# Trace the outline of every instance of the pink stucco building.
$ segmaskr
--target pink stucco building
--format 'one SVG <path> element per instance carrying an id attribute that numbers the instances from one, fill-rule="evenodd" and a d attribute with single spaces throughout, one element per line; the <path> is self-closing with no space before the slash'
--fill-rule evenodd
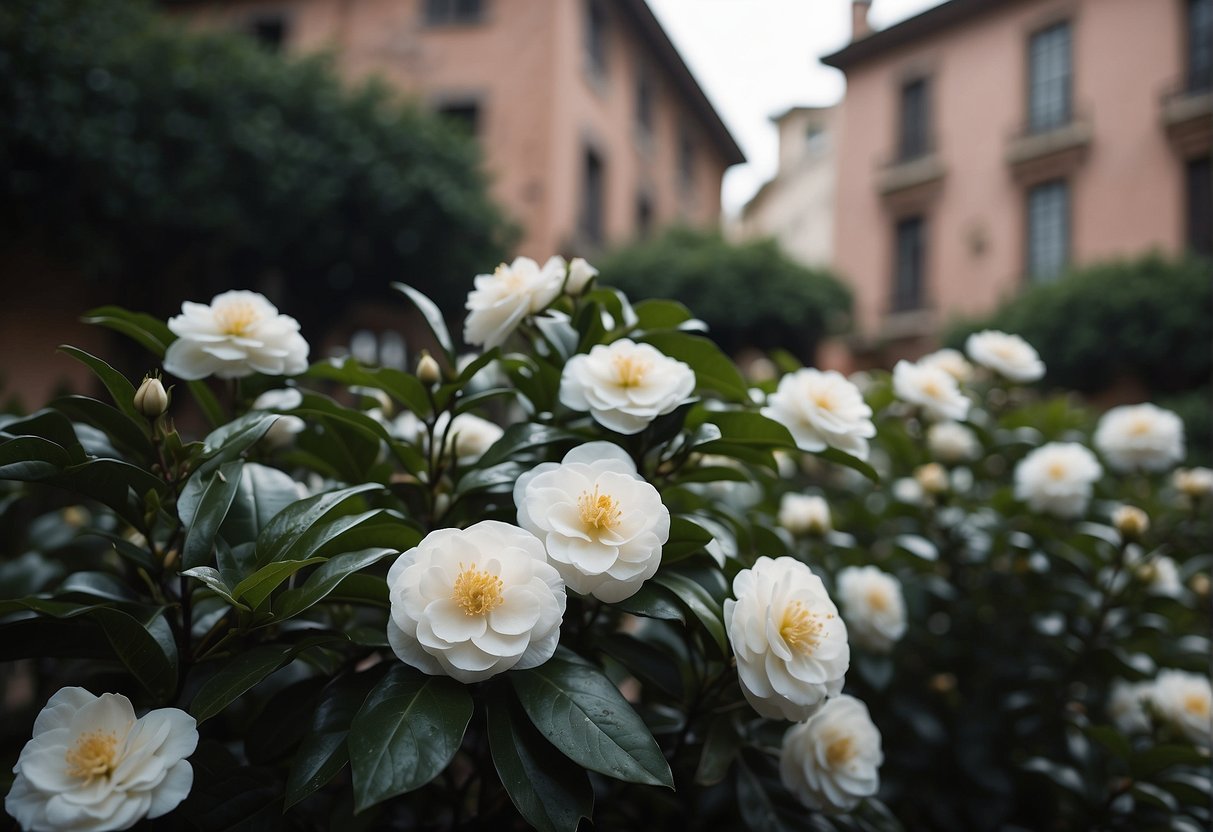
<path id="1" fill-rule="evenodd" d="M 1213 0 L 952 0 L 882 31 L 867 30 L 867 0 L 855 0 L 853 42 L 822 60 L 847 74 L 839 151 L 833 264 L 855 287 L 857 332 L 850 349 L 860 360 L 877 361 L 927 348 L 939 327 L 953 317 L 986 312 L 1029 282 L 1056 279 L 1065 267 L 1159 250 L 1176 255 L 1188 248 L 1210 254 L 1210 148 L 1213 143 Z"/>
<path id="2" fill-rule="evenodd" d="M 541 259 L 555 253 L 588 253 L 674 223 L 711 227 L 719 223 L 721 182 L 725 169 L 745 158 L 644 0 L 186 0 L 172 7 L 198 24 L 247 31 L 271 47 L 297 52 L 331 51 L 340 69 L 351 79 L 379 76 L 404 94 L 465 123 L 482 143 L 496 198 L 524 231 L 517 251 Z"/>

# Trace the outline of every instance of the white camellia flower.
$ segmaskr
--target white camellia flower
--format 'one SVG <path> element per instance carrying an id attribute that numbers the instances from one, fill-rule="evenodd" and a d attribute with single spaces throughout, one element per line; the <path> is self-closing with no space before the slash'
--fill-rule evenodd
<path id="1" fill-rule="evenodd" d="M 874 724 L 865 703 L 849 695 L 841 695 L 828 701 L 804 723 L 793 726 L 785 734 L 780 754 L 780 773 L 783 784 L 802 804 L 811 809 L 828 813 L 845 812 L 855 808 L 861 800 L 874 795 L 879 789 L 879 769 L 883 761 L 880 732 Z"/>
<path id="2" fill-rule="evenodd" d="M 164 370 L 180 379 L 199 380 L 213 375 L 221 378 L 238 378 L 260 373 L 271 375 L 296 375 L 306 370 L 309 345 L 299 333 L 299 324 L 294 318 L 280 313 L 263 295 L 252 291 L 232 290 L 216 296 L 209 305 L 185 301 L 182 305 L 182 314 L 169 319 L 168 328 L 179 337 L 169 345 L 163 363 Z"/>
<path id="3" fill-rule="evenodd" d="M 961 392 L 955 379 L 947 372 L 939 367 L 913 363 L 902 360 L 895 365 L 893 373 L 893 387 L 895 395 L 904 402 L 921 407 L 928 418 L 938 420 L 961 420 L 967 416 L 971 403 Z"/>
<path id="4" fill-rule="evenodd" d="M 763 556 L 751 568 L 740 571 L 732 582 L 734 598 L 724 601 L 724 616 L 728 635 L 736 658 L 739 678 L 745 697 L 761 716 L 799 721 L 806 719 L 826 697 L 840 694 L 850 659 L 846 627 L 822 582 L 804 563 L 787 556 L 774 559 Z"/>
<path id="5" fill-rule="evenodd" d="M 1192 743 L 1207 748 L 1213 747 L 1213 689 L 1207 676 L 1179 670 L 1162 670 L 1148 690 L 1148 700 L 1159 717 Z"/>
<path id="6" fill-rule="evenodd" d="M 828 503 L 821 496 L 787 493 L 782 496 L 778 513 L 778 523 L 794 535 L 816 534 L 821 535 L 828 533 L 833 527 Z"/>
<path id="7" fill-rule="evenodd" d="M 610 604 L 632 596 L 659 569 L 662 547 L 670 537 L 670 515 L 656 489 L 638 475 L 630 457 L 620 447 L 608 442 L 591 442 L 569 451 L 560 463 L 543 463 L 520 477 L 515 484 L 514 495 L 519 525 L 543 540 L 550 561 L 570 589 Z"/>
<path id="8" fill-rule="evenodd" d="M 402 661 L 430 675 L 448 675 L 465 684 L 480 681 L 512 668 L 527 669 L 546 662 L 556 649 L 566 602 L 565 584 L 548 561 L 542 544 L 533 534 L 504 522 L 485 520 L 462 530 L 446 528 L 431 532 L 417 546 L 403 553 L 390 568 L 387 579 L 391 608 L 387 631 L 391 648 Z"/>
<path id="9" fill-rule="evenodd" d="M 492 275 L 484 274 L 474 277 L 474 288 L 467 298 L 466 307 L 469 313 L 465 321 L 464 336 L 467 343 L 488 349 L 501 345 L 525 318 L 544 309 L 559 295 L 565 279 L 566 264 L 563 258 L 554 255 L 541 268 L 534 259 L 519 256 L 510 264 L 500 264 Z"/>
<path id="10" fill-rule="evenodd" d="M 442 412 L 435 421 L 435 436 L 441 440 L 445 437 L 444 450 L 448 455 L 453 452 L 459 465 L 474 464 L 496 442 L 503 436 L 504 430 L 496 424 L 469 412 L 458 414 L 452 420 L 448 412 Z M 391 430 L 395 435 L 424 449 L 428 449 L 428 434 L 422 421 L 412 411 L 403 411 L 391 425 Z"/>
<path id="11" fill-rule="evenodd" d="M 1135 567 L 1136 576 L 1145 586 L 1146 592 L 1152 595 L 1164 597 L 1179 598 L 1183 593 L 1183 586 L 1176 562 L 1171 558 L 1164 555 L 1159 555 Z"/>
<path id="12" fill-rule="evenodd" d="M 199 742 L 195 719 L 177 708 L 162 708 L 137 718 L 128 698 L 112 692 L 97 696 L 80 687 L 66 687 L 54 694 L 35 720 L 32 737 L 23 748 L 14 769 L 17 776 L 5 801 L 5 809 L 26 831 L 73 830 L 88 832 L 128 829 L 144 818 L 157 818 L 175 809 L 189 793 L 193 782 L 193 769 L 187 761 Z"/>
<path id="13" fill-rule="evenodd" d="M 1131 683 L 1117 678 L 1111 685 L 1106 706 L 1107 713 L 1119 731 L 1126 734 L 1144 733 L 1150 731 L 1150 720 L 1144 708 L 1144 703 L 1152 686 L 1150 682 Z"/>
<path id="14" fill-rule="evenodd" d="M 302 393 L 298 389 L 288 388 L 264 391 L 253 402 L 252 409 L 275 412 L 285 410 L 293 410 L 299 407 L 303 401 Z M 280 447 L 290 444 L 296 435 L 305 429 L 306 423 L 300 417 L 289 415 L 282 415 L 270 426 L 263 439 L 273 447 Z"/>
<path id="15" fill-rule="evenodd" d="M 945 371 L 959 383 L 970 381 L 974 374 L 974 368 L 959 351 L 949 348 L 943 348 L 920 358 L 918 362 L 920 366 L 936 367 Z"/>
<path id="16" fill-rule="evenodd" d="M 1168 469 L 1183 459 L 1185 451 L 1184 428 L 1182 421 L 1174 412 L 1160 408 L 1149 403 L 1112 408 L 1101 417 L 1094 435 L 1094 444 L 1114 470 L 1122 472 L 1137 470 L 1156 472 Z"/>
<path id="17" fill-rule="evenodd" d="M 836 590 L 850 636 L 854 643 L 875 652 L 887 653 L 905 633 L 907 626 L 905 605 L 900 582 L 897 578 L 873 566 L 843 568 L 836 577 Z"/>
<path id="18" fill-rule="evenodd" d="M 1189 499 L 1198 500 L 1213 494 L 1213 469 L 1202 467 L 1195 467 L 1188 469 L 1180 469 L 1175 472 L 1172 479 L 1172 483 L 1176 490 Z"/>
<path id="19" fill-rule="evenodd" d="M 1035 349 L 1019 336 L 994 330 L 986 330 L 969 336 L 966 342 L 966 351 L 972 361 L 1010 380 L 1018 382 L 1030 382 L 1040 379 L 1045 374 L 1045 367 Z"/>
<path id="20" fill-rule="evenodd" d="M 790 431 L 800 449 L 815 453 L 833 446 L 864 461 L 869 455 L 868 439 L 876 435 L 871 408 L 865 403 L 857 387 L 838 372 L 804 368 L 781 378 L 776 391 L 768 398 L 768 406 L 762 409 L 763 415 L 781 423 Z"/>
<path id="21" fill-rule="evenodd" d="M 595 345 L 588 354 L 574 355 L 566 364 L 561 376 L 559 396 L 561 403 L 574 410 L 590 412 L 595 420 L 612 431 L 624 434 L 637 434 L 659 416 L 672 412 L 690 397 L 696 385 L 695 373 L 688 365 L 665 355 L 650 345 L 622 338 L 607 345 Z"/>
<path id="22" fill-rule="evenodd" d="M 895 500 L 904 504 L 920 506 L 926 503 L 927 496 L 919 482 L 914 477 L 905 477 L 897 479 L 892 485 L 891 494 Z"/>
<path id="23" fill-rule="evenodd" d="M 1102 476 L 1102 470 L 1094 455 L 1085 447 L 1076 443 L 1053 442 L 1031 451 L 1016 467 L 1014 474 L 1016 498 L 1027 502 L 1032 510 L 1050 513 L 1063 518 L 1075 518 L 1084 513 L 1091 496 L 1094 483 Z"/>
<path id="24" fill-rule="evenodd" d="M 567 294 L 574 295 L 579 295 L 585 291 L 594 277 L 598 276 L 599 271 L 583 258 L 575 257 L 568 263 L 568 274 L 564 289 Z"/>
<path id="25" fill-rule="evenodd" d="M 926 437 L 928 449 L 933 456 L 945 464 L 956 464 L 975 459 L 980 453 L 980 446 L 976 436 L 971 429 L 958 423 L 945 421 L 932 424 L 928 429 Z"/>

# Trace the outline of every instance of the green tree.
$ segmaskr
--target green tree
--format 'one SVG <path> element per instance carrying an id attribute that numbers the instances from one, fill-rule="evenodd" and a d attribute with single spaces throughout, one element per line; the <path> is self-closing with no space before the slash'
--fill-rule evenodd
<path id="1" fill-rule="evenodd" d="M 160 294 L 158 286 L 184 284 L 196 300 L 232 287 L 264 288 L 307 326 L 327 322 L 353 297 L 381 294 L 388 280 L 402 278 L 423 287 L 448 310 L 461 304 L 473 275 L 502 256 L 513 232 L 490 199 L 476 145 L 445 122 L 395 100 L 381 84 L 343 85 L 326 58 L 285 59 L 268 53 L 238 34 L 195 34 L 137 0 L 17 0 L 0 10 L 0 236 L 2 243 L 40 241 L 43 248 L 79 266 L 88 278 L 111 286 L 114 299 L 166 314 L 181 299 L 179 287 Z"/>
<path id="2" fill-rule="evenodd" d="M 674 229 L 654 239 L 616 250 L 601 261 L 602 282 L 619 287 L 634 298 L 672 298 L 689 306 L 709 327 L 709 334 L 723 349 L 734 354 L 748 347 L 789 350 L 804 360 L 811 360 L 821 338 L 845 324 L 852 302 L 848 289 L 827 272 L 806 268 L 785 257 L 772 239 L 731 245 L 717 232 Z"/>

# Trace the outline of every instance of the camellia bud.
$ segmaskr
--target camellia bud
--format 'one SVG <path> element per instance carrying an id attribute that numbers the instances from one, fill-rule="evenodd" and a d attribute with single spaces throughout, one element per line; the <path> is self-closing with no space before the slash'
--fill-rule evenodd
<path id="1" fill-rule="evenodd" d="M 1173 476 L 1173 484 L 1179 492 L 1191 499 L 1196 500 L 1207 496 L 1213 492 L 1213 471 L 1208 468 L 1198 467 L 1189 469 L 1178 469 Z"/>
<path id="2" fill-rule="evenodd" d="M 598 270 L 592 266 L 583 258 L 576 257 L 569 263 L 568 275 L 565 285 L 565 292 L 571 295 L 578 295 L 585 291 L 594 277 L 598 276 Z"/>
<path id="3" fill-rule="evenodd" d="M 441 378 L 441 369 L 438 363 L 428 352 L 423 350 L 417 365 L 417 376 L 424 384 L 431 385 L 437 383 Z"/>
<path id="4" fill-rule="evenodd" d="M 1138 540 L 1149 528 L 1149 516 L 1139 508 L 1128 505 L 1121 505 L 1113 512 L 1112 521 L 1114 526 L 1125 540 Z"/>
<path id="5" fill-rule="evenodd" d="M 928 463 L 917 468 L 914 473 L 914 477 L 924 492 L 928 494 L 935 495 L 946 492 L 949 487 L 949 481 L 946 469 L 938 463 Z"/>
<path id="6" fill-rule="evenodd" d="M 149 375 L 144 378 L 134 397 L 133 403 L 136 409 L 148 419 L 155 419 L 161 415 L 168 409 L 169 397 L 159 377 Z"/>

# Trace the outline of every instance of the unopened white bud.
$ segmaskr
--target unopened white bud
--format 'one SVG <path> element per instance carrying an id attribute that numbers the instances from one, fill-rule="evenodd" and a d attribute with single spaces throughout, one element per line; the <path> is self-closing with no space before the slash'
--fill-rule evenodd
<path id="1" fill-rule="evenodd" d="M 135 394 L 133 401 L 135 408 L 148 419 L 155 419 L 161 415 L 167 410 L 169 402 L 168 394 L 158 376 L 146 376 Z"/>
<path id="2" fill-rule="evenodd" d="M 1126 505 L 1121 505 L 1114 512 L 1112 516 L 1113 525 L 1125 540 L 1135 540 L 1141 537 L 1149 528 L 1149 518 L 1145 511 L 1134 506 Z"/>
<path id="3" fill-rule="evenodd" d="M 949 481 L 947 471 L 942 465 L 932 462 L 918 467 L 914 473 L 914 478 L 925 493 L 935 495 L 945 493 L 949 488 Z"/>
<path id="4" fill-rule="evenodd" d="M 431 385 L 436 383 L 441 380 L 441 369 L 437 361 L 430 355 L 428 351 L 423 351 L 417 365 L 417 376 L 425 385 Z"/>

